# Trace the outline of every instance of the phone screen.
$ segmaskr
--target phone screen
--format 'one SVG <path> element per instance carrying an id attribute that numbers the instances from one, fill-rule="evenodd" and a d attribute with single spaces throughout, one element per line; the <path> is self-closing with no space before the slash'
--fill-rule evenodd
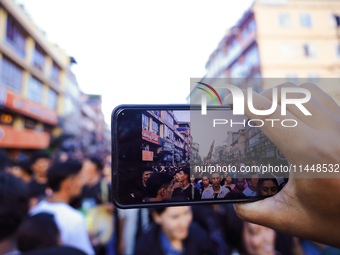
<path id="1" fill-rule="evenodd" d="M 188 106 L 136 106 L 122 107 L 115 111 L 113 115 L 112 137 L 113 143 L 113 192 L 113 196 L 116 204 L 124 208 L 151 206 L 159 204 L 175 205 L 193 203 L 244 202 L 257 200 L 277 193 L 286 184 L 288 175 L 281 171 L 274 172 L 269 170 L 277 166 L 282 168 L 288 165 L 286 159 L 268 138 L 244 116 L 234 116 L 231 107 L 210 108 L 203 115 L 199 107 L 192 107 Z"/>

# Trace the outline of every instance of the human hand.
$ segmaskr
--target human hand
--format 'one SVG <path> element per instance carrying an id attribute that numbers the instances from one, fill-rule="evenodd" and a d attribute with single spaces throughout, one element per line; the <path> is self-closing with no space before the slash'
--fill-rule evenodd
<path id="1" fill-rule="evenodd" d="M 302 178 L 301 174 L 290 172 L 289 181 L 279 193 L 272 197 L 257 202 L 235 205 L 236 212 L 241 219 L 272 228 L 280 232 L 306 239 L 312 240 L 340 248 L 340 173 L 308 173 L 310 178 Z M 332 98 L 315 85 L 309 83 L 298 86 L 310 90 L 312 99 L 304 105 L 313 116 L 306 116 L 294 105 L 287 105 L 287 116 L 281 116 L 281 110 L 280 93 L 278 97 L 278 106 L 275 112 L 269 116 L 258 116 L 250 112 L 247 105 L 245 105 L 245 115 L 251 119 L 293 119 L 298 121 L 298 126 L 291 128 L 287 128 L 280 125 L 265 125 L 259 128 L 283 153 L 290 164 L 300 166 L 323 164 L 339 164 L 340 152 L 340 107 L 334 102 Z M 255 109 L 262 110 L 272 108 L 272 90 L 270 89 L 258 94 L 253 92 L 253 104 Z M 286 83 L 278 86 L 278 93 L 282 87 L 296 87 L 291 83 Z M 224 104 L 232 104 L 231 97 L 227 96 Z M 293 94 L 292 98 L 297 98 L 301 94 Z M 245 98 L 247 103 L 247 93 L 244 92 Z"/>

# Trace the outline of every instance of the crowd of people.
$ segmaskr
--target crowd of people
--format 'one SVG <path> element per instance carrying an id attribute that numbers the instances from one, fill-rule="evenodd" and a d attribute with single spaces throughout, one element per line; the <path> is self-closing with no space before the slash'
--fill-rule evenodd
<path id="1" fill-rule="evenodd" d="M 36 152 L 26 159 L 21 161 L 10 160 L 5 152 L 0 151 L 0 254 L 12 255 L 23 254 L 106 254 L 111 255 L 156 254 L 307 254 L 311 250 L 323 251 L 325 246 L 282 234 L 266 227 L 244 222 L 236 216 L 233 206 L 229 204 L 171 207 L 163 207 L 122 210 L 114 207 L 111 202 L 111 157 L 105 155 L 74 160 L 72 154 L 62 153 L 55 157 L 43 152 Z M 261 178 L 256 175 L 243 176 L 221 175 L 216 173 L 211 176 L 202 176 L 196 179 L 191 175 L 188 163 L 176 166 L 144 168 L 141 173 L 142 197 L 145 202 L 198 200 L 255 196 L 270 196 L 276 194 L 282 188 L 281 181 L 272 176 Z"/>
<path id="2" fill-rule="evenodd" d="M 278 177 L 268 174 L 250 173 L 246 174 L 242 173 L 233 173 L 229 172 L 221 173 L 216 172 L 208 175 L 200 171 L 198 176 L 192 172 L 188 164 L 186 163 L 179 166 L 170 166 L 157 168 L 155 167 L 147 167 L 143 169 L 142 178 L 142 186 L 143 192 L 135 192 L 143 195 L 143 202 L 153 202 L 170 201 L 174 202 L 181 201 L 195 201 L 205 199 L 224 199 L 243 198 L 256 196 L 261 197 L 274 195 L 280 191 L 288 181 L 288 178 Z"/>

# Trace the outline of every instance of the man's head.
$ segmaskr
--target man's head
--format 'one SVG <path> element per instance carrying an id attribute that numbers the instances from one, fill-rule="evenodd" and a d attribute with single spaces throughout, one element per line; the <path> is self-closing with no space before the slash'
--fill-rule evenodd
<path id="1" fill-rule="evenodd" d="M 192 221 L 192 212 L 190 206 L 183 206 L 179 207 L 158 207 L 153 210 L 152 214 L 153 218 L 157 224 L 161 227 L 163 232 L 170 240 L 183 241 L 188 236 L 189 232 L 189 227 Z"/>
<path id="2" fill-rule="evenodd" d="M 257 187 L 258 180 L 258 176 L 255 172 L 254 174 L 248 174 L 247 178 L 246 179 L 246 180 L 248 184 L 248 186 L 251 190 L 256 191 Z"/>
<path id="3" fill-rule="evenodd" d="M 48 154 L 44 152 L 37 152 L 31 156 L 31 168 L 33 172 L 39 176 L 45 176 L 50 164 L 50 159 Z"/>
<path id="4" fill-rule="evenodd" d="M 243 176 L 240 174 L 238 176 L 237 174 L 236 183 L 236 189 L 239 191 L 243 191 L 244 189 L 245 180 Z"/>
<path id="5" fill-rule="evenodd" d="M 225 179 L 226 184 L 232 184 L 233 180 L 233 178 L 232 174 L 228 173 L 226 176 L 226 181 Z"/>
<path id="6" fill-rule="evenodd" d="M 149 179 L 153 172 L 152 168 L 148 167 L 144 168 L 143 167 L 142 180 L 145 184 L 146 183 L 148 179 Z"/>
<path id="7" fill-rule="evenodd" d="M 159 173 L 155 173 L 150 176 L 146 183 L 146 187 L 149 198 L 158 198 L 161 200 L 159 201 L 167 200 L 171 199 L 172 193 L 172 185 L 173 177 L 170 175 L 166 173 L 161 172 Z"/>
<path id="8" fill-rule="evenodd" d="M 213 187 L 217 188 L 219 187 L 222 180 L 222 179 L 219 173 L 213 173 L 210 179 L 211 182 Z"/>
<path id="9" fill-rule="evenodd" d="M 8 173 L 0 172 L 0 243 L 4 240 L 13 236 L 19 226 L 23 220 L 27 215 L 29 207 L 28 189 L 26 184 L 21 180 Z"/>
<path id="10" fill-rule="evenodd" d="M 40 249 L 52 247 L 60 245 L 60 233 L 55 221 L 53 214 L 44 213 L 40 213 L 26 218 L 21 225 L 18 230 L 17 234 L 17 241 L 18 249 L 22 252 L 26 252 L 35 250 Z"/>
<path id="11" fill-rule="evenodd" d="M 208 187 L 210 183 L 210 181 L 208 177 L 207 176 L 203 176 L 202 181 L 202 183 L 204 187 Z"/>
<path id="12" fill-rule="evenodd" d="M 191 175 L 190 182 L 190 183 L 194 184 L 192 183 L 195 183 L 196 179 L 194 175 Z"/>
<path id="13" fill-rule="evenodd" d="M 96 157 L 90 157 L 85 160 L 82 167 L 82 172 L 83 180 L 85 185 L 91 183 L 93 179 L 96 179 L 100 175 L 103 168 L 103 165 L 102 160 Z"/>
<path id="14" fill-rule="evenodd" d="M 80 194 L 82 187 L 81 177 L 80 172 L 83 166 L 77 161 L 66 161 L 66 162 L 54 164 L 47 172 L 48 183 L 53 192 L 63 192 L 67 194 L 70 198 L 74 198 Z"/>
<path id="15" fill-rule="evenodd" d="M 189 175 L 190 177 L 190 168 L 188 167 L 183 167 L 179 172 L 179 180 L 180 182 L 184 182 L 186 181 L 190 182 Z"/>

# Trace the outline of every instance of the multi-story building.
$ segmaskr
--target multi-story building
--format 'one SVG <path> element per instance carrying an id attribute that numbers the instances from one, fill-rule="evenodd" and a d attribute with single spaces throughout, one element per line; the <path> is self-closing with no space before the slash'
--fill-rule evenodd
<path id="1" fill-rule="evenodd" d="M 186 121 L 178 121 L 178 124 L 177 131 L 183 136 L 185 144 L 184 146 L 185 159 L 183 160 L 187 161 L 189 160 L 191 156 L 190 143 L 190 122 Z M 197 143 L 197 150 L 199 150 L 199 146 Z"/>
<path id="2" fill-rule="evenodd" d="M 193 142 L 191 143 L 190 152 L 190 162 L 192 162 L 197 163 L 195 162 L 201 163 L 202 160 L 199 154 L 199 144 L 195 142 Z"/>
<path id="3" fill-rule="evenodd" d="M 66 72 L 65 88 L 64 99 L 63 105 L 64 105 L 63 117 L 61 119 L 61 125 L 65 139 L 64 138 L 60 147 L 65 150 L 78 150 L 81 148 L 81 144 L 82 136 L 81 138 L 82 128 L 82 108 L 81 91 L 77 81 L 76 77 L 72 71 L 69 68 Z"/>
<path id="4" fill-rule="evenodd" d="M 95 114 L 92 120 L 95 123 L 93 132 L 93 137 L 92 146 L 95 147 L 90 150 L 93 152 L 99 153 L 103 153 L 107 152 L 108 144 L 110 143 L 110 139 L 108 140 L 106 139 L 105 134 L 107 130 L 107 126 L 105 123 L 104 116 L 102 110 L 102 100 L 101 95 L 85 94 L 84 93 L 82 97 L 83 99 L 83 103 L 90 107 Z"/>
<path id="5" fill-rule="evenodd" d="M 245 153 L 245 129 L 241 129 L 236 132 L 231 133 L 232 137 L 232 141 L 230 145 L 229 156 L 232 161 L 240 163 L 244 160 L 245 156 L 244 151 Z"/>
<path id="6" fill-rule="evenodd" d="M 97 117 L 95 112 L 85 101 L 87 97 L 85 94 L 81 94 L 84 101 L 82 102 L 81 111 L 81 127 L 80 138 L 81 136 L 80 143 L 81 151 L 85 153 L 85 154 L 88 153 L 92 154 L 96 152 L 96 132 L 95 134 L 96 126 L 96 119 Z"/>
<path id="7" fill-rule="evenodd" d="M 328 83 L 319 78 L 340 78 L 340 44 L 339 30 L 337 26 L 335 16 L 340 14 L 340 0 L 256 0 L 235 26 L 228 30 L 218 46 L 210 56 L 206 66 L 206 75 L 202 80 L 211 85 L 224 82 L 240 86 L 251 86 L 256 92 L 272 87 L 285 80 L 300 83 L 310 81 L 318 84 L 339 103 L 340 99 L 340 91 L 338 81 L 334 80 Z M 193 90 L 190 95 L 191 103 L 199 103 L 200 97 L 194 95 L 201 91 Z M 219 90 L 219 95 L 223 97 L 231 92 L 224 90 Z M 279 78 L 282 80 L 264 79 L 253 79 L 256 78 Z"/>
<path id="8" fill-rule="evenodd" d="M 21 151 L 33 149 L 45 149 L 49 147 L 51 135 L 56 137 L 62 133 L 59 123 L 59 118 L 63 113 L 64 91 L 65 79 L 70 62 L 70 57 L 66 55 L 64 51 L 46 41 L 45 34 L 36 27 L 25 13 L 22 7 L 18 6 L 11 0 L 2 0 L 0 3 L 0 104 L 1 108 L 0 141 L 0 147 L 9 151 L 13 157 Z"/>
<path id="9" fill-rule="evenodd" d="M 142 160 L 153 162 L 152 164 L 168 164 L 166 163 L 174 164 L 179 163 L 186 159 L 188 146 L 185 138 L 177 128 L 179 128 L 179 124 L 173 112 L 171 111 L 160 111 L 157 110 L 153 111 L 146 111 L 142 113 L 142 137 L 143 141 L 142 148 Z"/>

